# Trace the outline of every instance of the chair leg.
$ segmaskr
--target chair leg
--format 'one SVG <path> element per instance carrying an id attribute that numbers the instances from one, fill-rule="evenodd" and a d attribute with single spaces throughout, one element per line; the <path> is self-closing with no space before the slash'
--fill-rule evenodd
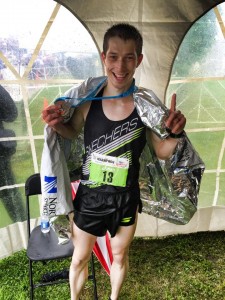
<path id="1" fill-rule="evenodd" d="M 98 300 L 97 290 L 97 286 L 95 274 L 94 260 L 94 256 L 92 251 L 91 259 L 91 263 L 92 277 L 93 282 L 94 286 L 94 300 Z"/>
<path id="2" fill-rule="evenodd" d="M 33 261 L 29 260 L 29 274 L 30 290 L 30 299 L 33 300 L 34 298 L 34 291 L 33 276 L 32 262 Z"/>

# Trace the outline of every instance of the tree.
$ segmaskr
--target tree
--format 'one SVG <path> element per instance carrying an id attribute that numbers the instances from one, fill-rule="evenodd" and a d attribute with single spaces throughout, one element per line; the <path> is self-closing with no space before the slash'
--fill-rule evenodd
<path id="1" fill-rule="evenodd" d="M 209 51 L 216 39 L 217 31 L 218 31 L 217 20 L 214 11 L 210 9 L 210 11 L 193 24 L 185 36 L 181 44 L 176 58 L 174 64 L 173 68 L 172 75 L 178 77 L 188 76 L 192 73 L 192 69 L 197 63 L 199 66 L 206 55 Z"/>

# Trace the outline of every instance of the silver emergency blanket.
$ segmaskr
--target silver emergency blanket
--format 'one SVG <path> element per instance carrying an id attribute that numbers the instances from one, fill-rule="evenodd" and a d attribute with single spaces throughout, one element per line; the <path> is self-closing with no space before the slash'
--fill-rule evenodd
<path id="1" fill-rule="evenodd" d="M 199 190 L 202 176 L 205 168 L 204 164 L 193 147 L 186 134 L 179 142 L 175 153 L 171 159 L 165 161 L 157 159 L 153 149 L 149 146 L 144 150 L 141 161 L 141 167 L 139 181 L 141 192 L 141 198 L 143 206 L 143 212 L 147 213 L 156 217 L 178 225 L 185 225 L 190 221 L 197 209 L 198 197 Z M 146 161 L 148 162 L 146 166 Z"/>
<path id="2" fill-rule="evenodd" d="M 61 215 L 50 218 L 50 224 L 53 229 L 56 233 L 58 237 L 59 244 L 64 244 L 68 242 L 71 236 L 72 230 L 72 225 L 73 213 L 71 213 L 67 216 L 68 215 Z"/>
<path id="3" fill-rule="evenodd" d="M 167 130 L 166 132 L 165 121 L 169 116 L 169 112 L 165 105 L 164 105 L 151 90 L 143 89 L 138 89 L 134 94 L 134 100 L 137 111 L 142 121 L 146 126 L 152 130 L 162 139 L 166 138 L 169 134 Z"/>
<path id="4" fill-rule="evenodd" d="M 179 139 L 179 141 L 173 156 L 168 160 L 163 161 L 158 159 L 155 154 L 150 141 L 147 144 L 140 159 L 140 175 L 139 180 L 141 192 L 141 198 L 143 205 L 143 212 L 175 224 L 186 224 L 190 221 L 197 209 L 198 196 L 201 180 L 205 167 L 203 162 L 186 135 Z M 169 134 L 166 130 L 165 125 L 165 121 L 169 114 L 169 110 L 156 96 L 151 90 L 141 88 L 133 93 L 136 109 L 144 124 L 162 139 L 167 138 Z M 65 122 L 69 120 L 73 112 L 74 107 L 78 106 L 85 101 L 86 98 L 94 97 L 107 81 L 107 77 L 98 77 L 96 78 L 89 78 L 78 87 L 70 89 L 66 95 L 70 98 L 65 106 Z M 83 139 L 81 134 L 77 140 L 68 146 L 68 141 L 64 141 L 65 150 L 71 175 L 76 174 L 82 162 Z M 71 170 L 71 165 L 76 165 L 76 170 Z M 78 101 L 77 98 L 82 98 L 84 99 Z"/>
<path id="5" fill-rule="evenodd" d="M 141 198 L 143 205 L 143 211 L 149 214 L 175 224 L 185 225 L 190 221 L 197 209 L 198 197 L 202 175 L 205 169 L 205 165 L 193 146 L 185 133 L 183 137 L 179 139 L 176 149 L 172 157 L 168 160 L 159 160 L 156 156 L 149 140 L 140 160 L 141 166 L 139 181 L 141 192 Z M 156 133 L 160 138 L 164 139 L 169 135 L 165 127 L 165 120 L 169 114 L 168 110 L 151 90 L 139 89 L 134 95 L 135 104 L 139 115 L 145 125 Z"/>

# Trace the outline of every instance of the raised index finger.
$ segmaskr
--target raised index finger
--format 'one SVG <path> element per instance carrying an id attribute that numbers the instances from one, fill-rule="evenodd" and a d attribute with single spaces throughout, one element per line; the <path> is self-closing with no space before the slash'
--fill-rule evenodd
<path id="1" fill-rule="evenodd" d="M 177 111 L 176 110 L 176 96 L 175 92 L 172 96 L 171 103 L 170 111 L 173 112 Z"/>

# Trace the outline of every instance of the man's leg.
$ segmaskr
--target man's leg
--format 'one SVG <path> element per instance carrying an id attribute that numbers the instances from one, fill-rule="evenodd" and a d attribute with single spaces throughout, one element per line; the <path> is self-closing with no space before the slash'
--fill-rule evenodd
<path id="1" fill-rule="evenodd" d="M 136 214 L 136 223 L 130 226 L 120 226 L 117 233 L 115 237 L 111 238 L 111 245 L 113 257 L 113 261 L 110 272 L 111 290 L 112 288 L 111 296 L 111 300 L 117 300 L 124 281 L 128 272 L 129 266 L 129 247 L 133 239 L 136 228 L 137 220 L 137 215 L 139 214 Z"/>
<path id="2" fill-rule="evenodd" d="M 74 251 L 70 268 L 70 282 L 71 300 L 79 300 L 80 295 L 86 281 L 88 277 L 88 262 L 90 258 L 93 247 L 96 240 L 96 237 L 78 228 L 73 221 L 73 227 L 72 238 L 74 245 Z"/>

